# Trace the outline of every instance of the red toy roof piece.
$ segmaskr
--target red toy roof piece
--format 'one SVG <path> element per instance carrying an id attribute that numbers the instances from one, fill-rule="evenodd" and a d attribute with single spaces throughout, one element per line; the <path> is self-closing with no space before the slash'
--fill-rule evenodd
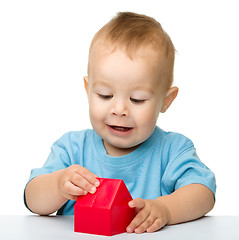
<path id="1" fill-rule="evenodd" d="M 93 207 L 98 208 L 103 208 L 110 209 L 114 201 L 117 194 L 119 187 L 120 189 L 121 184 L 125 184 L 123 182 L 123 180 L 115 179 L 113 181 L 110 179 L 98 179 L 100 180 L 100 184 L 101 186 L 97 189 L 98 193 L 96 194 L 97 196 L 93 205 Z M 104 198 L 101 197 L 104 196 Z"/>
<path id="2" fill-rule="evenodd" d="M 79 199 L 81 206 L 91 207 L 98 208 L 102 208 L 109 209 L 112 205 L 118 190 L 119 189 L 121 184 L 125 185 L 122 180 L 118 179 L 108 179 L 98 178 L 99 182 L 100 180 L 100 185 L 97 189 L 96 193 L 94 194 L 90 194 L 90 193 L 86 195 L 80 196 Z M 101 197 L 104 196 L 104 198 Z"/>

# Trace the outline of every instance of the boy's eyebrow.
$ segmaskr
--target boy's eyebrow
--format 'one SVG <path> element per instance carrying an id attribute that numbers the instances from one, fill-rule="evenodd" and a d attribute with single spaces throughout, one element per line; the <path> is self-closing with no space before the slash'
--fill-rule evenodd
<path id="1" fill-rule="evenodd" d="M 145 87 L 137 87 L 133 89 L 133 92 L 145 92 L 149 94 L 150 94 L 150 95 L 155 93 L 155 90 L 151 88 Z M 106 82 L 103 81 L 101 82 L 102 81 L 98 81 L 93 83 L 93 87 L 96 88 L 96 87 L 101 86 L 105 87 L 110 88 L 110 85 Z"/>
<path id="2" fill-rule="evenodd" d="M 108 87 L 110 87 L 110 84 L 106 83 L 108 82 L 102 81 L 93 81 L 93 87 L 97 87 L 95 86 L 99 85 L 103 86 L 101 85 Z"/>
<path id="3" fill-rule="evenodd" d="M 140 92 L 141 91 L 146 92 L 150 94 L 154 94 L 155 90 L 152 88 L 147 87 L 143 87 L 139 86 L 141 87 L 137 87 L 133 90 L 135 91 L 139 91 Z"/>

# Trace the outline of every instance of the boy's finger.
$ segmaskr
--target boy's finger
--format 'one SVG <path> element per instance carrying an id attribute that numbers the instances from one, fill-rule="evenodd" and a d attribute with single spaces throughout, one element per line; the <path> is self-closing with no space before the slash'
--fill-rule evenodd
<path id="1" fill-rule="evenodd" d="M 90 183 L 96 187 L 98 187 L 100 183 L 98 179 L 97 178 L 98 176 L 97 175 L 93 173 L 89 170 L 88 169 L 83 167 L 79 165 L 79 168 L 76 170 L 78 170 L 77 172 L 81 175 Z"/>
<path id="2" fill-rule="evenodd" d="M 92 184 L 86 179 L 81 175 L 76 173 L 77 174 L 74 174 L 71 178 L 71 182 L 78 187 L 83 189 L 92 194 L 94 194 L 96 191 L 96 186 Z"/>
<path id="3" fill-rule="evenodd" d="M 162 226 L 163 228 L 165 224 L 159 219 L 156 219 L 153 224 L 149 227 L 147 228 L 147 232 L 150 233 L 154 232 L 162 228 Z"/>
<path id="4" fill-rule="evenodd" d="M 154 222 L 154 219 L 149 215 L 142 224 L 138 226 L 135 230 L 135 233 L 142 233 L 146 231 Z"/>
<path id="5" fill-rule="evenodd" d="M 140 211 L 132 221 L 129 226 L 128 226 L 126 230 L 128 231 L 126 232 L 131 232 L 135 231 L 135 229 L 141 225 L 149 216 L 150 213 L 146 211 L 142 211 L 144 210 Z"/>
<path id="6" fill-rule="evenodd" d="M 145 201 L 141 198 L 137 198 L 135 199 L 131 201 L 130 201 L 128 205 L 130 206 L 128 207 L 134 208 L 135 207 L 137 209 L 141 209 L 145 207 Z"/>
<path id="7" fill-rule="evenodd" d="M 87 193 L 87 191 L 83 189 L 76 186 L 69 181 L 65 182 L 64 186 L 64 190 L 67 195 L 72 195 L 76 197 L 82 195 L 86 195 Z"/>

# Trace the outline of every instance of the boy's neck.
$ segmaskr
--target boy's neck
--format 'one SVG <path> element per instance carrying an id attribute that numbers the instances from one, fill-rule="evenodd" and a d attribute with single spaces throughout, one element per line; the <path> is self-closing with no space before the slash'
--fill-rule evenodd
<path id="1" fill-rule="evenodd" d="M 102 141 L 107 154 L 108 155 L 112 157 L 120 157 L 128 154 L 132 152 L 137 149 L 140 145 L 135 146 L 130 148 L 118 148 L 113 146 L 109 144 L 103 140 Z"/>

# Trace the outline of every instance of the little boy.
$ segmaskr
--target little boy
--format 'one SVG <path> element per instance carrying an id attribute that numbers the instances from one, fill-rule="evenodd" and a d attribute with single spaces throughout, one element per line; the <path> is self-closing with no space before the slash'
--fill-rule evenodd
<path id="1" fill-rule="evenodd" d="M 182 135 L 177 133 L 166 132 L 156 126 L 159 113 L 166 111 L 177 96 L 178 88 L 172 87 L 175 50 L 170 38 L 164 31 L 159 23 L 152 18 L 134 13 L 124 12 L 119 14 L 97 32 L 92 41 L 89 53 L 88 76 L 84 77 L 85 88 L 88 95 L 90 118 L 93 129 L 84 131 L 67 133 L 53 144 L 50 155 L 42 168 L 32 170 L 30 179 L 25 190 L 25 204 L 33 212 L 43 215 L 48 215 L 58 210 L 57 214 L 74 214 L 74 203 L 78 196 L 95 193 L 99 184 L 97 177 L 123 179 L 129 190 L 134 200 L 129 202 L 129 206 L 136 209 L 137 214 L 126 230 L 130 233 L 154 232 L 165 226 L 193 220 L 199 218 L 209 212 L 214 207 L 214 198 L 216 187 L 214 175 L 199 159 L 193 144 L 189 139 Z"/>

